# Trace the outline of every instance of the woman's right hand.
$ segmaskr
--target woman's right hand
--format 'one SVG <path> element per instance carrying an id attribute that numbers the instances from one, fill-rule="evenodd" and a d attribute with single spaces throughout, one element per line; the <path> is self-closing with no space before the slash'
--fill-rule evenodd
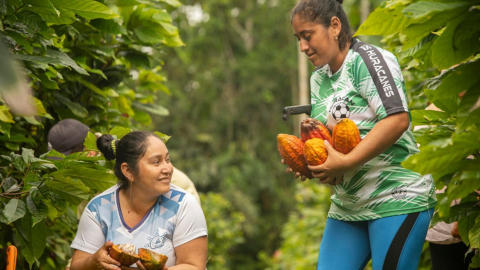
<path id="1" fill-rule="evenodd" d="M 101 269 L 116 270 L 120 270 L 121 265 L 120 263 L 109 256 L 109 249 L 114 245 L 112 241 L 107 241 L 100 249 L 89 258 L 91 263 L 92 269 Z"/>
<path id="2" fill-rule="evenodd" d="M 295 172 L 289 167 L 287 167 L 286 172 L 287 173 L 294 173 L 294 177 L 295 179 L 299 179 L 299 177 L 301 181 L 305 181 L 307 177 L 306 176 L 299 173 L 300 172 Z M 286 164 L 283 158 L 281 161 L 281 163 L 286 165 Z"/>

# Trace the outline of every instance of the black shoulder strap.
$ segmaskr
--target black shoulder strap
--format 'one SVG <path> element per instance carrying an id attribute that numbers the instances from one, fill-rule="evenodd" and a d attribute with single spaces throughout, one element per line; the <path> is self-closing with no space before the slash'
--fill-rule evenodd
<path id="1" fill-rule="evenodd" d="M 381 99 L 386 111 L 387 115 L 389 115 L 403 110 L 403 106 L 399 90 L 396 85 L 390 70 L 383 56 L 377 48 L 369 44 L 360 41 L 354 38 L 350 47 L 354 51 L 359 53 L 367 67 Z"/>

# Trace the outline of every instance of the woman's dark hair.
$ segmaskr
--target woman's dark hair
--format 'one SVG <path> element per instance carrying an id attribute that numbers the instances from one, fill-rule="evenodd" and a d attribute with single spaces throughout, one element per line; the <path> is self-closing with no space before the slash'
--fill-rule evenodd
<path id="1" fill-rule="evenodd" d="M 138 161 L 145 155 L 147 148 L 147 142 L 149 137 L 152 136 L 159 138 L 156 134 L 144 131 L 132 131 L 119 140 L 114 140 L 113 136 L 108 134 L 104 134 L 97 139 L 97 147 L 102 153 L 107 160 L 116 160 L 114 168 L 114 172 L 119 180 L 120 188 L 126 188 L 129 184 L 128 180 L 121 170 L 121 165 L 125 162 L 136 176 L 138 173 Z M 114 141 L 115 147 L 115 153 L 111 142 Z"/>
<path id="2" fill-rule="evenodd" d="M 332 17 L 335 16 L 339 18 L 342 25 L 340 34 L 338 35 L 339 48 L 342 52 L 345 47 L 347 43 L 352 41 L 352 35 L 350 31 L 350 26 L 346 15 L 341 5 L 343 2 L 343 0 L 303 0 L 296 5 L 292 10 L 291 15 L 291 22 L 297 14 L 302 18 L 310 22 L 315 22 L 323 25 L 328 28 L 330 25 Z"/>

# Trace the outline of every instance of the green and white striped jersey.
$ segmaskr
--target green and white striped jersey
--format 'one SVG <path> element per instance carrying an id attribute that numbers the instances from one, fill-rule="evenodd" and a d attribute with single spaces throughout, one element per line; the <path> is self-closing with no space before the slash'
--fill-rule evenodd
<path id="1" fill-rule="evenodd" d="M 349 50 L 342 67 L 333 75 L 328 65 L 316 69 L 311 76 L 311 99 L 312 109 L 311 116 L 321 121 L 332 131 L 337 121 L 343 118 L 348 118 L 356 124 L 360 131 L 361 137 L 364 138 L 376 123 L 389 115 L 400 112 L 408 112 L 404 80 L 396 57 L 390 52 L 368 44 L 358 42 Z M 331 198 L 332 202 L 328 217 L 334 219 L 352 221 L 370 220 L 385 217 L 423 211 L 434 207 L 436 203 L 435 190 L 433 180 L 430 175 L 423 176 L 402 167 L 400 163 L 410 155 L 418 152 L 417 144 L 409 128 L 394 145 L 380 155 L 354 170 L 346 173 L 343 182 L 335 187 L 335 193 Z"/>

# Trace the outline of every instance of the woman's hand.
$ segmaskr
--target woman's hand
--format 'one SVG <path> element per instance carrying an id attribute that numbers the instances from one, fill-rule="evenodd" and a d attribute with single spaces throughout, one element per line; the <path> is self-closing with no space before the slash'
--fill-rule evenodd
<path id="1" fill-rule="evenodd" d="M 92 269 L 119 270 L 121 265 L 120 263 L 109 256 L 109 249 L 113 246 L 113 242 L 107 241 L 95 254 L 90 254 L 82 251 L 76 250 L 72 259 L 72 263 L 71 268 L 72 270 L 79 269 Z"/>
<path id="2" fill-rule="evenodd" d="M 301 181 L 305 181 L 307 177 L 306 176 L 299 173 L 300 172 L 295 172 L 289 167 L 287 167 L 286 172 L 287 173 L 294 173 L 294 177 L 295 179 L 299 179 L 299 177 Z M 283 158 L 281 161 L 281 163 L 286 165 L 286 164 Z"/>
<path id="3" fill-rule="evenodd" d="M 307 166 L 312 171 L 312 175 L 320 180 L 321 183 L 325 184 L 329 184 L 334 186 L 339 184 L 343 181 L 343 177 L 344 173 L 352 169 L 346 155 L 335 150 L 330 144 L 327 140 L 323 141 L 328 154 L 327 160 L 323 164 L 315 166 Z"/>

